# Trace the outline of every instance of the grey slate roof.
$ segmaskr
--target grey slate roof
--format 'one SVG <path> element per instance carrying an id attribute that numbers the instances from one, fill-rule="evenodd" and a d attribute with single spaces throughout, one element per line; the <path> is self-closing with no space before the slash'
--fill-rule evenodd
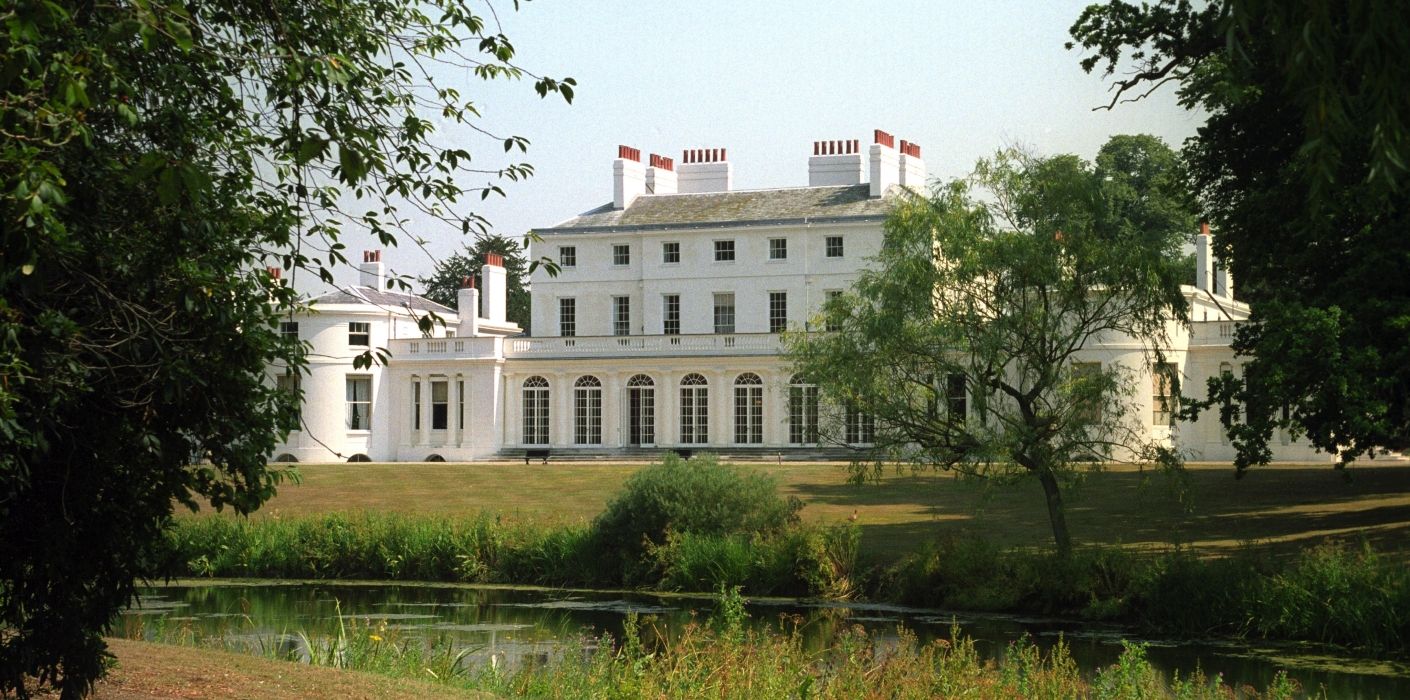
<path id="1" fill-rule="evenodd" d="M 456 310 L 422 297 L 403 293 L 381 290 L 364 286 L 356 286 L 322 295 L 311 300 L 311 304 L 365 304 L 394 309 L 409 308 L 416 311 L 430 311 L 440 314 L 456 314 Z"/>
<path id="2" fill-rule="evenodd" d="M 535 230 L 546 235 L 570 232 L 709 227 L 713 226 L 814 221 L 838 221 L 882 218 L 890 211 L 901 189 L 893 186 L 880 198 L 870 198 L 868 183 L 859 185 L 641 196 L 625 209 L 615 210 L 610 202 L 550 228 Z"/>

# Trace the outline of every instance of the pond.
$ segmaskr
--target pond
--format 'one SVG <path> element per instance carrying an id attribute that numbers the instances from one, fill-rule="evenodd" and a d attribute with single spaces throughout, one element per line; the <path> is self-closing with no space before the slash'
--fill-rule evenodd
<path id="1" fill-rule="evenodd" d="M 566 647 L 608 633 L 619 639 L 628 613 L 634 612 L 656 629 L 671 631 L 711 614 L 715 603 L 710 597 L 644 593 L 433 584 L 262 582 L 206 582 L 144 588 L 139 603 L 122 615 L 111 634 L 130 638 L 156 640 L 188 639 L 215 640 L 228 647 L 263 654 L 274 648 L 284 653 L 305 654 L 304 639 L 335 636 L 340 625 L 392 631 L 396 635 L 449 640 L 469 650 L 468 662 L 515 664 L 527 658 L 544 659 Z M 1006 645 L 1026 634 L 1044 648 L 1064 638 L 1076 662 L 1088 673 L 1117 660 L 1123 638 L 1146 643 L 1149 661 L 1166 674 L 1202 669 L 1209 677 L 1220 673 L 1226 683 L 1264 688 L 1282 668 L 1307 689 L 1325 688 L 1330 698 L 1410 698 L 1410 664 L 1340 655 L 1305 645 L 1162 640 L 1131 637 L 1118 628 L 1064 620 L 949 612 L 880 604 L 818 603 L 784 599 L 750 599 L 747 608 L 753 624 L 778 626 L 785 616 L 798 624 L 805 643 L 820 648 L 840 630 L 858 624 L 880 639 L 896 639 L 900 625 L 913 632 L 921 643 L 950 636 L 952 624 L 974 639 L 981 654 L 1000 660 Z"/>

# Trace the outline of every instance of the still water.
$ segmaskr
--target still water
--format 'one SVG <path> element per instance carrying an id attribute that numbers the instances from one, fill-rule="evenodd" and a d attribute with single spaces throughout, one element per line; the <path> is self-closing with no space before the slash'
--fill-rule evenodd
<path id="1" fill-rule="evenodd" d="M 136 639 L 197 639 L 262 654 L 274 649 L 300 655 L 305 636 L 317 639 L 336 635 L 340 626 L 450 642 L 468 650 L 468 662 L 515 664 L 527 658 L 546 659 L 570 645 L 583 645 L 605 633 L 619 639 L 628 613 L 637 613 L 650 627 L 668 633 L 711 614 L 715 602 L 707 597 L 512 587 L 369 583 L 205 582 L 200 585 L 171 585 L 145 589 L 138 604 L 124 614 L 111 633 Z M 1088 673 L 1117 660 L 1122 638 L 1137 640 L 1120 629 L 1064 620 L 949 612 L 879 604 L 813 603 L 787 599 L 752 599 L 747 608 L 754 625 L 798 625 L 805 643 L 821 649 L 841 630 L 858 624 L 880 639 L 895 639 L 902 625 L 922 642 L 950 636 L 952 624 L 974 639 L 981 653 L 1000 660 L 1008 643 L 1025 635 L 1044 648 L 1065 638 L 1074 659 Z M 1307 689 L 1325 688 L 1330 698 L 1410 698 L 1410 664 L 1356 658 L 1306 646 L 1147 639 L 1149 660 L 1167 674 L 1201 669 L 1207 676 L 1221 675 L 1226 683 L 1264 688 L 1281 668 Z"/>

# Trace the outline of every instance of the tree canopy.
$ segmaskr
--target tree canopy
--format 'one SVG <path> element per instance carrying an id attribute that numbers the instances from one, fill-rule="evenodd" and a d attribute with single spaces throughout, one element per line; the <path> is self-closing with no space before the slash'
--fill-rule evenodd
<path id="1" fill-rule="evenodd" d="M 417 279 L 425 290 L 422 296 L 452 308 L 456 308 L 458 291 L 463 279 L 467 277 L 474 279 L 478 289 L 484 289 L 479 275 L 487 253 L 498 253 L 503 257 L 507 286 L 506 317 L 508 321 L 518 324 L 526 334 L 531 333 L 530 294 L 524 283 L 529 266 L 524 248 L 518 241 L 498 235 L 485 235 L 478 237 L 459 252 L 438 261 L 432 275 Z"/>
<path id="2" fill-rule="evenodd" d="M 1238 470 L 1270 460 L 1269 441 L 1277 426 L 1305 434 L 1315 447 L 1340 455 L 1339 465 L 1375 449 L 1410 447 L 1410 273 L 1410 169 L 1410 89 L 1405 68 L 1410 61 L 1410 28 L 1403 3 L 1392 0 L 1358 0 L 1346 3 L 1287 3 L 1270 0 L 1220 0 L 1197 6 L 1186 0 L 1136 4 L 1118 0 L 1088 7 L 1071 27 L 1074 44 L 1086 52 L 1080 65 L 1113 78 L 1111 108 L 1173 81 L 1183 106 L 1207 112 L 1207 120 L 1181 153 L 1202 212 L 1215 228 L 1215 250 L 1240 282 L 1240 296 L 1252 304 L 1252 318 L 1236 332 L 1235 350 L 1250 357 L 1243 378 L 1213 383 L 1206 401 L 1191 404 L 1193 412 L 1215 405 L 1248 406 L 1247 416 L 1225 411 L 1222 417 L 1238 448 Z"/>
<path id="3" fill-rule="evenodd" d="M 1136 382 L 1168 343 L 1168 329 L 1188 313 L 1180 286 L 1187 275 L 1180 250 L 1192 224 L 1169 147 L 1149 136 L 1120 136 L 1105 145 L 1094 166 L 1073 156 L 1039 158 L 1011 150 L 979 163 L 973 175 L 904 202 L 887 218 L 882 251 L 849 292 L 825 304 L 822 326 L 837 332 L 791 335 L 790 352 L 799 372 L 835 404 L 831 431 L 840 433 L 859 411 L 875 423 L 873 474 L 887 461 L 958 472 L 975 477 L 1029 477 L 1041 483 L 1057 548 L 1065 553 L 1072 545 L 1062 506 L 1062 487 L 1085 463 L 1156 458 L 1175 464 L 1174 457 L 1150 442 L 1145 417 L 1128 410 Z M 1098 342 L 1134 343 L 1135 349 L 1082 356 Z"/>
<path id="4" fill-rule="evenodd" d="M 530 175 L 530 165 L 489 159 L 471 143 L 446 144 L 438 123 L 485 136 L 494 153 L 526 150 L 528 141 L 485 123 L 461 81 L 529 78 L 540 95 L 572 96 L 574 81 L 527 74 L 493 15 L 459 0 L 355 0 L 339 3 L 144 0 L 112 3 L 22 0 L 0 9 L 0 258 L 0 695 L 55 684 L 67 699 L 85 694 L 102 671 L 102 630 L 134 594 L 136 579 L 159 569 L 157 541 L 177 502 L 250 512 L 272 494 L 282 474 L 266 468 L 266 455 L 297 419 L 293 402 L 265 376 L 270 365 L 302 370 L 303 348 L 279 337 L 277 320 L 299 308 L 290 280 L 302 273 L 331 281 L 350 234 L 395 244 L 412 207 L 463 232 L 483 232 L 485 221 L 456 203 L 469 195 L 502 193 L 500 183 Z M 448 65 L 457 85 L 441 82 Z M 288 271 L 281 282 L 267 267 Z"/>

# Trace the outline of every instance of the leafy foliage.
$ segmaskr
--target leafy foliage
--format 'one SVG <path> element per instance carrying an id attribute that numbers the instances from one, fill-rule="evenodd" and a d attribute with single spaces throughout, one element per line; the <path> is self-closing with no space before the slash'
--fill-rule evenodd
<path id="1" fill-rule="evenodd" d="M 477 289 L 483 289 L 480 273 L 486 253 L 497 253 L 503 256 L 507 286 L 506 317 L 508 321 L 518 324 L 528 335 L 531 331 L 530 295 L 524 284 L 529 264 L 525 259 L 523 247 L 515 240 L 497 235 L 483 235 L 464 247 L 463 251 L 438 261 L 431 276 L 417 279 L 425 290 L 423 296 L 451 308 L 456 308 L 458 291 L 464 278 L 474 278 Z"/>
<path id="2" fill-rule="evenodd" d="M 592 524 L 607 556 L 617 557 L 625 567 L 633 567 L 650 547 L 666 545 L 668 532 L 723 536 L 738 534 L 775 533 L 796 522 L 803 503 L 795 497 L 786 500 L 778 495 L 776 481 L 764 473 L 720 464 L 711 455 L 684 460 L 669 454 L 662 462 L 640 470 L 629 478 L 621 491 Z"/>
<path id="3" fill-rule="evenodd" d="M 433 118 L 488 134 L 496 148 L 525 150 L 525 138 L 497 135 L 477 122 L 477 106 L 457 88 L 443 85 L 430 66 L 461 65 L 483 79 L 533 77 L 536 90 L 571 99 L 575 82 L 531 75 L 516 65 L 509 41 L 461 0 L 359 0 L 341 3 L 142 0 L 109 4 L 24 0 L 0 10 L 0 274 L 0 630 L 0 693 L 27 692 L 26 684 L 57 685 L 66 699 L 83 695 L 101 672 L 101 630 L 132 595 L 135 578 L 156 573 L 156 544 L 176 502 L 251 511 L 272 494 L 283 473 L 266 469 L 265 456 L 297 419 L 291 400 L 273 389 L 264 372 L 271 365 L 303 370 L 302 347 L 280 339 L 275 322 L 298 307 L 294 292 L 264 271 L 267 265 L 332 281 L 332 268 L 345 262 L 343 236 L 356 232 L 392 246 L 406 221 L 398 208 L 412 206 L 465 232 L 483 231 L 484 220 L 455 206 L 465 195 L 502 193 L 497 183 L 529 175 L 526 163 L 485 167 L 464 147 L 439 145 Z M 468 190 L 458 182 L 472 173 L 488 181 Z"/>
<path id="4" fill-rule="evenodd" d="M 1360 0 L 1342 5 L 1245 0 L 1222 0 L 1197 8 L 1185 0 L 1136 4 L 1116 0 L 1087 8 L 1070 29 L 1075 42 L 1088 52 L 1081 66 L 1111 76 L 1131 65 L 1134 74 L 1113 81 L 1114 100 L 1138 99 L 1168 80 L 1178 81 L 1181 104 L 1208 114 L 1207 122 L 1186 145 L 1182 156 L 1205 214 L 1217 230 L 1216 252 L 1229 265 L 1254 309 L 1251 321 L 1239 329 L 1234 348 L 1249 357 L 1245 379 L 1213 382 L 1206 402 L 1191 405 L 1190 419 L 1200 410 L 1227 405 L 1247 406 L 1243 417 L 1225 410 L 1221 417 L 1238 447 L 1238 470 L 1270 460 L 1269 441 L 1276 427 L 1305 434 L 1313 445 L 1348 461 L 1376 449 L 1410 447 L 1410 274 L 1410 238 L 1404 234 L 1410 222 L 1410 94 L 1403 69 L 1410 57 L 1410 27 L 1403 19 L 1405 7 L 1395 0 Z"/>
<path id="5" fill-rule="evenodd" d="M 1060 483 L 1075 478 L 1077 464 L 1168 455 L 1147 443 L 1145 421 L 1127 411 L 1133 383 L 1130 361 L 1077 366 L 1080 350 L 1098 341 L 1132 342 L 1154 354 L 1166 344 L 1168 327 L 1187 313 L 1180 285 L 1186 275 L 1178 249 L 1194 222 L 1184 206 L 1169 149 L 1152 137 L 1116 137 L 1103 148 L 1095 167 L 1070 156 L 1038 158 L 1010 150 L 979 164 L 970 180 L 953 182 L 936 190 L 931 198 L 902 202 L 886 222 L 884 245 L 871 270 L 861 273 L 853 291 L 825 305 L 825 325 L 841 332 L 791 336 L 791 352 L 797 367 L 838 404 L 858 406 L 876 418 L 877 471 L 884 459 L 978 476 L 1035 478 L 1042 484 L 1058 550 L 1071 548 L 1061 504 Z"/>

